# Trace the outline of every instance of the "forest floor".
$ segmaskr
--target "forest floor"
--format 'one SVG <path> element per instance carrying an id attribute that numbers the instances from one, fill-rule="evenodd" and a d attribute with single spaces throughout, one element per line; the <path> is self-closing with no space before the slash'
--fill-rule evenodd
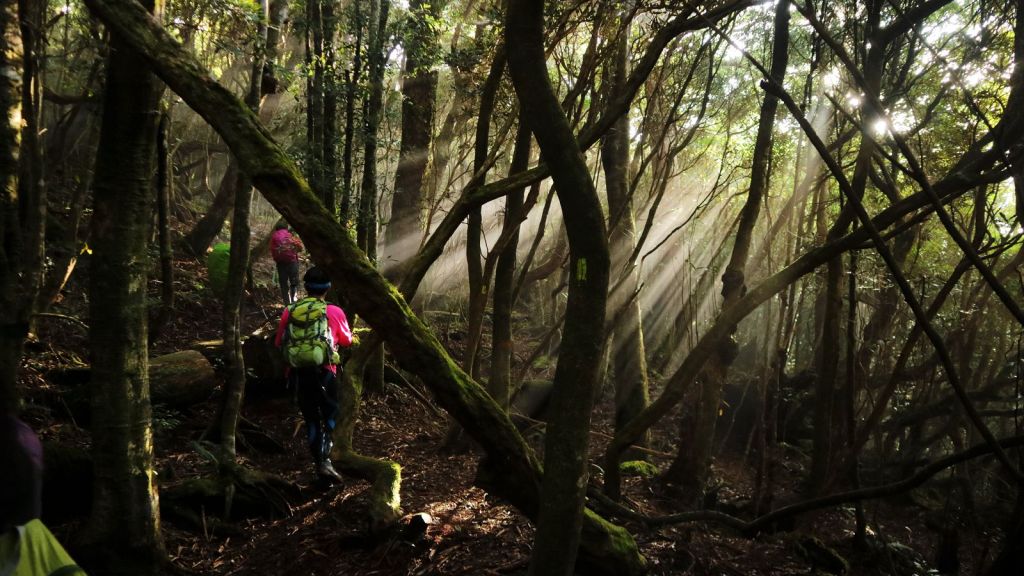
<path id="1" fill-rule="evenodd" d="M 273 385 L 249 392 L 243 415 L 286 448 L 282 454 L 239 450 L 246 466 L 278 475 L 300 487 L 299 496 L 290 502 L 290 513 L 274 519 L 254 518 L 234 522 L 230 536 L 206 525 L 189 527 L 165 516 L 162 528 L 172 563 L 190 573 L 215 575 L 324 574 L 360 576 L 463 575 L 519 574 L 526 571 L 533 534 L 532 525 L 511 506 L 473 485 L 478 451 L 452 453 L 441 448 L 449 425 L 439 412 L 425 405 L 407 386 L 389 385 L 384 394 L 364 398 L 354 442 L 359 453 L 393 460 L 402 466 L 401 506 L 407 514 L 426 512 L 434 519 L 421 538 L 370 537 L 366 523 L 368 482 L 348 478 L 338 486 L 324 487 L 313 481 L 299 414 L 288 393 Z M 682 524 L 652 528 L 616 519 L 632 531 L 654 574 L 728 575 L 851 574 L 929 575 L 938 547 L 938 536 L 925 522 L 926 515 L 905 499 L 870 503 L 867 507 L 874 546 L 867 552 L 852 549 L 853 507 L 835 508 L 801 516 L 792 530 L 746 538 L 714 524 Z M 55 386 L 44 377 L 52 369 L 83 363 L 88 355 L 86 332 L 57 320 L 41 329 L 39 342 L 29 346 L 22 385 L 30 406 L 25 417 L 47 442 L 88 449 L 88 433 L 58 410 L 39 408 Z M 208 401 L 185 411 L 155 410 L 155 446 L 161 491 L 191 478 L 213 474 L 216 468 L 196 451 L 196 441 L 216 416 L 219 396 L 214 392 Z M 220 323 L 219 303 L 203 285 L 204 268 L 194 260 L 177 260 L 178 314 L 156 345 L 153 355 L 193 348 L 197 342 L 219 339 Z M 716 460 L 715 473 L 720 483 L 717 508 L 749 519 L 754 470 L 740 449 L 725 449 Z M 624 503 L 645 514 L 655 516 L 681 511 L 677 501 L 658 479 L 626 478 Z M 246 328 L 250 330 L 276 320 L 280 312 L 276 289 L 270 286 L 268 265 L 256 271 L 260 284 L 247 301 Z M 794 456 L 780 463 L 775 503 L 800 501 L 799 480 L 805 474 L 800 459 Z M 653 464 L 668 466 L 676 426 L 674 416 L 655 432 Z M 594 414 L 594 455 L 599 454 L 612 427 L 608 394 L 604 394 Z M 63 540 L 70 542 L 83 521 L 85 511 L 50 514 L 53 531 Z M 79 317 L 87 316 L 81 289 L 72 284 L 57 312 Z M 961 574 L 975 574 L 986 552 L 962 543 L 960 553 Z M 447 329 L 438 331 L 442 341 L 457 353 L 459 335 Z M 528 438 L 537 446 L 542 440 L 536 433 Z"/>

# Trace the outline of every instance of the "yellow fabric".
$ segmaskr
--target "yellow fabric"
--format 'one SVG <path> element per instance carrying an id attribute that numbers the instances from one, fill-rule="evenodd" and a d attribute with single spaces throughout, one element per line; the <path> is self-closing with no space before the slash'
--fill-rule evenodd
<path id="1" fill-rule="evenodd" d="M 18 528 L 18 534 L 13 533 L 0 539 L 0 559 L 9 559 L 16 553 L 18 554 L 18 563 L 11 576 L 47 576 L 62 568 L 75 566 L 75 562 L 64 549 L 55 537 L 40 520 L 36 519 Z M 6 569 L 5 562 L 0 560 L 0 573 Z M 84 571 L 79 568 L 71 573 L 85 575 Z"/>

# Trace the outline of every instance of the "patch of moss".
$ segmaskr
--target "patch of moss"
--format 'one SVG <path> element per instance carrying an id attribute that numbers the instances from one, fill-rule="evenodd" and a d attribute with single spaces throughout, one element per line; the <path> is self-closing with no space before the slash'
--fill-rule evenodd
<path id="1" fill-rule="evenodd" d="M 659 473 L 659 469 L 654 465 L 648 462 L 640 460 L 633 460 L 620 463 L 619 468 L 621 473 L 625 476 L 648 478 L 655 476 Z"/>

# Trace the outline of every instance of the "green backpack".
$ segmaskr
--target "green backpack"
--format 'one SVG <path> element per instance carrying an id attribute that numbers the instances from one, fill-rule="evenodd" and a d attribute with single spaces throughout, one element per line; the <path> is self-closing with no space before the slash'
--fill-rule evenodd
<path id="1" fill-rule="evenodd" d="M 288 324 L 285 332 L 283 352 L 286 363 L 290 366 L 296 368 L 322 366 L 339 363 L 340 358 L 334 347 L 333 338 L 328 324 L 327 303 L 320 299 L 307 297 L 290 306 Z"/>

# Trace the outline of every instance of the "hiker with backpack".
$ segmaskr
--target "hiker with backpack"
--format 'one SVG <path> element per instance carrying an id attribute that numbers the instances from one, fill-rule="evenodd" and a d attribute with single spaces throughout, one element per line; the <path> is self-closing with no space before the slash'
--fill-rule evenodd
<path id="1" fill-rule="evenodd" d="M 285 306 L 295 302 L 297 294 L 299 281 L 299 253 L 305 249 L 300 239 L 292 234 L 285 220 L 281 218 L 276 225 L 270 240 L 270 253 L 277 266 L 278 278 L 283 301 Z"/>
<path id="2" fill-rule="evenodd" d="M 333 445 L 332 435 L 336 425 L 339 408 L 337 394 L 337 372 L 340 359 L 337 348 L 351 346 L 353 339 L 345 313 L 340 307 L 327 303 L 324 299 L 331 286 L 330 279 L 322 269 L 313 267 L 304 274 L 303 281 L 308 296 L 286 307 L 281 317 L 275 338 L 275 345 L 282 348 L 286 365 L 286 376 L 298 395 L 299 406 L 307 428 L 307 439 L 317 475 L 330 481 L 340 481 L 341 477 L 335 470 L 329 456 Z"/>

